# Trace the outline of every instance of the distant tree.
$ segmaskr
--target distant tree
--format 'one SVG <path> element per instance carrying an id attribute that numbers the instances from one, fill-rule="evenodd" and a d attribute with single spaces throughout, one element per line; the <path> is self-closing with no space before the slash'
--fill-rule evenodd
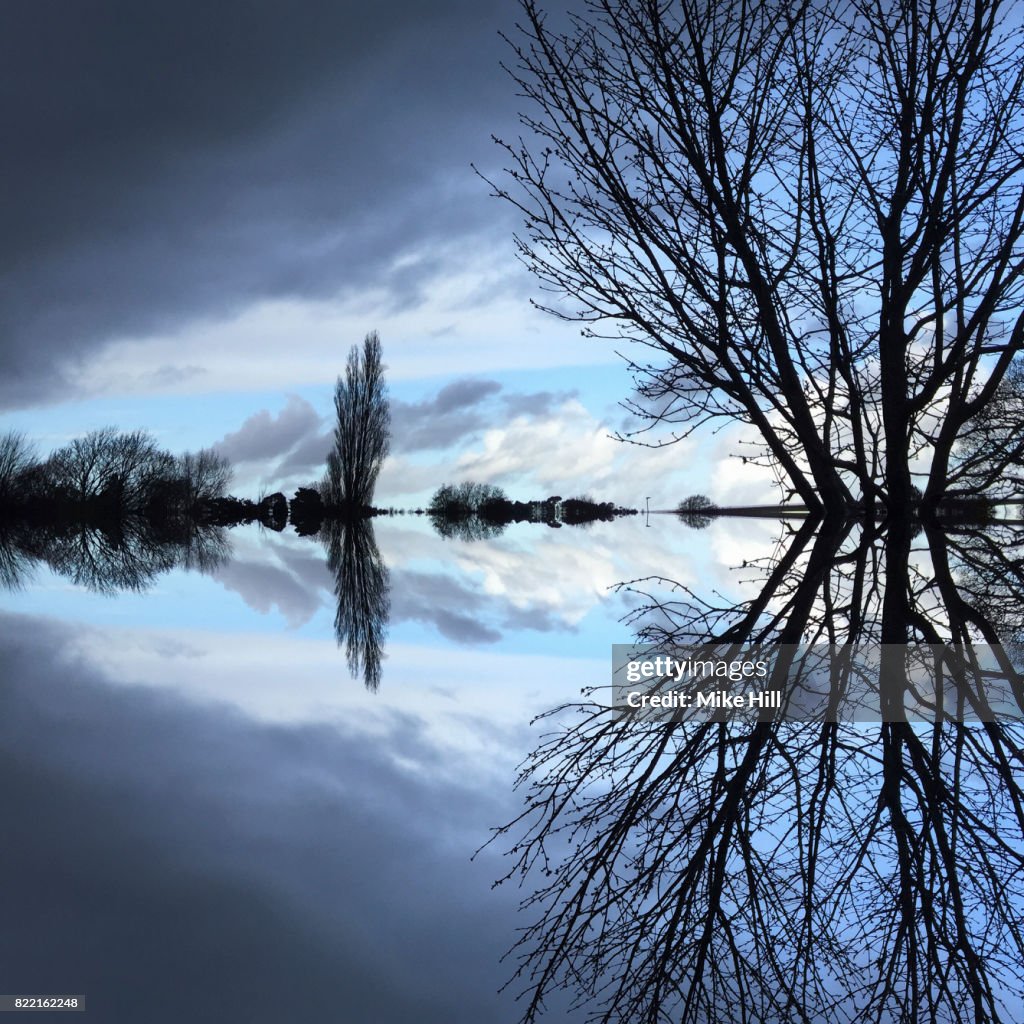
<path id="1" fill-rule="evenodd" d="M 466 481 L 456 484 L 443 484 L 434 494 L 428 507 L 428 512 L 431 516 L 452 519 L 457 519 L 476 515 L 490 503 L 507 500 L 507 496 L 501 488 L 491 484 Z"/>
<path id="2" fill-rule="evenodd" d="M 946 499 L 972 498 L 983 494 L 994 500 L 1024 498 L 1024 362 L 1015 361 L 987 403 L 965 424 L 952 455 L 946 494 Z"/>
<path id="3" fill-rule="evenodd" d="M 380 339 L 375 331 L 365 337 L 361 355 L 358 346 L 353 346 L 349 355 L 344 378 L 338 377 L 335 389 L 335 407 L 336 411 L 335 444 L 327 459 L 327 472 L 320 488 L 325 505 L 357 514 L 370 508 L 378 474 L 390 447 L 390 415 Z"/>
<path id="4" fill-rule="evenodd" d="M 708 511 L 715 507 L 713 502 L 703 494 L 696 494 L 685 498 L 677 507 L 676 512 L 685 523 L 692 528 L 699 529 L 707 528 L 711 521 Z"/>
<path id="5" fill-rule="evenodd" d="M 499 514 L 501 509 L 508 506 L 508 499 L 504 491 L 495 485 L 465 481 L 458 484 L 444 484 L 435 492 L 427 509 L 435 530 L 445 539 L 458 539 L 466 541 L 491 539 L 504 531 L 507 520 Z"/>

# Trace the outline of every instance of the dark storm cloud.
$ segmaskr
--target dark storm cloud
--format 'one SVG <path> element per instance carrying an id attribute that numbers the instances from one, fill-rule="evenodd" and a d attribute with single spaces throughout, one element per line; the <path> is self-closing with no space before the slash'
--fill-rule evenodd
<path id="1" fill-rule="evenodd" d="M 5 992 L 85 993 L 91 1017 L 112 1024 L 194 1021 L 352 1021 L 486 1024 L 515 1018 L 515 1006 L 494 994 L 506 973 L 495 961 L 513 937 L 515 892 L 487 890 L 500 865 L 489 855 L 470 865 L 482 821 L 505 820 L 514 802 L 439 779 L 432 766 L 445 764 L 413 716 L 392 715 L 385 733 L 368 737 L 325 728 L 260 725 L 224 708 L 196 706 L 148 689 L 112 685 L 89 665 L 65 656 L 73 631 L 38 619 L 0 615 L 0 641 L 5 667 L 0 743 L 4 772 L 0 803 L 8 831 L 0 850 L 5 912 L 0 929 L 0 987 Z M 282 665 L 282 686 L 295 684 Z"/>
<path id="2" fill-rule="evenodd" d="M 455 250 L 465 253 L 467 237 L 507 215 L 468 168 L 469 161 L 495 159 L 488 133 L 511 123 L 515 97 L 496 64 L 505 51 L 495 31 L 514 18 L 514 6 L 498 0 L 446 0 L 438 4 L 362 4 L 312 0 L 297 5 L 268 0 L 142 4 L 126 0 L 43 1 L 6 6 L 0 42 L 0 178 L 0 343 L 5 351 L 0 405 L 24 405 L 62 392 L 77 364 L 109 339 L 154 331 L 173 331 L 200 317 L 229 315 L 262 298 L 326 296 L 371 286 L 384 291 L 395 306 L 415 304 Z M 196 368 L 167 366 L 166 375 L 193 374 Z"/>
<path id="3" fill-rule="evenodd" d="M 434 398 L 417 403 L 410 403 L 392 400 L 391 407 L 393 442 L 392 447 L 395 452 L 407 452 L 446 447 L 469 438 L 494 421 L 481 407 L 487 399 L 501 391 L 502 385 L 496 381 L 468 378 L 454 381 L 440 390 Z"/>

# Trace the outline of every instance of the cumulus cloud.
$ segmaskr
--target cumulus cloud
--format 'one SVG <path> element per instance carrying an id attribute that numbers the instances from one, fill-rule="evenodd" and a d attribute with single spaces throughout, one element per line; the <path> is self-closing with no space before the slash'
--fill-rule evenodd
<path id="1" fill-rule="evenodd" d="M 433 398 L 414 403 L 395 400 L 391 402 L 393 450 L 397 452 L 412 452 L 421 450 L 447 447 L 473 436 L 486 426 L 487 417 L 481 406 L 487 398 L 501 391 L 501 384 L 492 380 L 465 378 L 456 380 L 442 388 Z"/>
<path id="2" fill-rule="evenodd" d="M 409 570 L 400 570 L 392 573 L 391 612 L 393 622 L 415 621 L 431 625 L 443 636 L 460 643 L 477 644 L 494 643 L 501 639 L 502 633 L 482 621 L 492 617 L 494 609 L 483 607 L 482 594 L 466 583 L 443 573 L 428 573 Z"/>
<path id="3" fill-rule="evenodd" d="M 290 395 L 283 409 L 275 416 L 267 410 L 262 410 L 249 417 L 238 430 L 228 434 L 217 443 L 216 448 L 232 462 L 264 461 L 288 453 L 301 441 L 308 442 L 311 434 L 319 433 L 323 425 L 323 420 L 310 403 L 295 395 Z"/>

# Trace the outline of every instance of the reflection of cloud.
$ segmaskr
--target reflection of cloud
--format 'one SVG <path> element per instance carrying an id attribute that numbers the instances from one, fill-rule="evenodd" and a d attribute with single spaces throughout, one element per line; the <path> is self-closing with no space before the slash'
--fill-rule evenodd
<path id="1" fill-rule="evenodd" d="M 400 521 L 381 521 L 377 540 L 397 579 L 406 577 L 413 567 L 425 578 L 415 592 L 434 597 L 435 605 L 445 607 L 449 595 L 459 610 L 470 610 L 476 620 L 500 631 L 575 632 L 585 616 L 602 608 L 612 621 L 624 612 L 621 596 L 610 590 L 619 582 L 641 576 L 664 574 L 690 585 L 707 574 L 704 562 L 710 552 L 707 543 L 669 517 L 663 517 L 654 529 L 646 529 L 638 516 L 585 529 L 566 527 L 554 531 L 540 524 L 514 524 L 499 538 L 476 542 L 444 541 L 422 521 L 400 525 Z M 451 582 L 443 583 L 417 567 L 424 565 L 442 565 Z"/>
<path id="2" fill-rule="evenodd" d="M 225 588 L 238 594 L 250 608 L 265 615 L 276 606 L 290 627 L 297 627 L 310 620 L 319 608 L 330 602 L 333 585 L 322 548 L 318 545 L 314 548 L 309 542 L 263 535 L 259 544 L 242 542 L 236 545 L 234 556 L 230 562 L 212 575 Z"/>
<path id="3" fill-rule="evenodd" d="M 493 609 L 482 609 L 481 593 L 443 573 L 427 573 L 406 570 L 392 574 L 392 621 L 417 621 L 433 625 L 441 635 L 457 642 L 474 644 L 495 642 L 501 639 L 501 633 L 483 624 L 480 619 L 491 616 Z"/>
<path id="4" fill-rule="evenodd" d="M 276 606 L 291 627 L 296 627 L 308 621 L 323 603 L 321 597 L 306 586 L 292 574 L 279 566 L 247 563 L 240 560 L 235 560 L 212 575 L 229 590 L 239 594 L 250 608 L 264 614 Z"/>
<path id="5" fill-rule="evenodd" d="M 444 758 L 414 713 L 378 715 L 378 735 L 333 726 L 261 724 L 218 706 L 191 704 L 167 692 L 114 685 L 90 660 L 61 653 L 81 646 L 71 629 L 18 616 L 0 616 L 6 685 L 0 747 L 8 771 L 0 802 L 6 819 L 33 822 L 9 835 L 0 850 L 4 882 L 3 975 L 10 991 L 84 991 L 97 1018 L 117 1024 L 143 1020 L 159 1024 L 202 1018 L 262 1022 L 336 1020 L 477 1024 L 507 1020 L 512 1007 L 494 994 L 507 973 L 497 960 L 514 935 L 516 893 L 490 892 L 489 883 L 501 870 L 491 854 L 473 866 L 467 860 L 489 825 L 509 818 L 512 801 L 494 797 L 490 775 L 463 771 L 457 781 L 436 772 Z M 509 739 L 491 725 L 482 739 L 497 756 Z M 277 664 L 278 686 L 287 689 L 296 683 L 286 664 Z M 237 668 L 208 681 L 211 688 L 236 682 Z M 189 677 L 214 666 L 202 663 L 189 665 Z"/>

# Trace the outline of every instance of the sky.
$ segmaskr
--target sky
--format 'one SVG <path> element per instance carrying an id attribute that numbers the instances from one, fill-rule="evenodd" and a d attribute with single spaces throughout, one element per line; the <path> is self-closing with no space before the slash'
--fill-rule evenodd
<path id="1" fill-rule="evenodd" d="M 394 407 L 394 458 L 381 479 L 381 495 L 396 504 L 413 504 L 450 476 L 500 483 L 525 498 L 545 496 L 529 488 L 576 484 L 622 504 L 675 504 L 696 470 L 702 491 L 723 497 L 737 486 L 728 463 L 709 463 L 686 444 L 656 453 L 610 440 L 638 424 L 617 404 L 630 395 L 631 380 L 612 344 L 581 339 L 578 327 L 532 309 L 537 287 L 515 257 L 516 210 L 491 196 L 484 177 L 501 178 L 501 152 L 492 138 L 518 135 L 516 90 L 500 65 L 512 55 L 500 32 L 514 32 L 517 7 L 509 0 L 452 0 L 432 5 L 262 2 L 156 5 L 88 2 L 9 5 L 0 50 L 4 150 L 0 157 L 1 343 L 0 428 L 24 431 L 44 451 L 99 425 L 149 430 L 171 450 L 217 445 L 236 462 L 236 488 L 288 488 L 319 475 L 330 428 L 330 389 L 349 351 L 371 329 L 381 333 Z"/>
<path id="2" fill-rule="evenodd" d="M 351 346 L 376 329 L 382 340 L 392 403 L 393 447 L 378 484 L 377 504 L 416 508 L 443 482 L 478 479 L 523 499 L 584 493 L 626 506 L 668 508 L 693 491 L 733 504 L 767 496 L 766 481 L 728 456 L 734 441 L 727 433 L 650 451 L 612 438 L 639 425 L 621 405 L 632 385 L 620 353 L 530 306 L 538 290 L 515 257 L 516 212 L 488 194 L 502 160 L 492 138 L 518 134 L 516 92 L 501 67 L 518 10 L 510 0 L 359 4 L 345 0 L 178 2 L 28 0 L 5 5 L 0 44 L 0 432 L 22 430 L 42 454 L 99 426 L 147 430 L 171 452 L 215 446 L 234 464 L 233 492 L 246 498 L 315 481 L 331 441 L 332 387 Z M 146 594 L 103 598 L 41 570 L 20 593 L 0 595 L 2 801 L 8 819 L 34 823 L 3 850 L 3 878 L 20 880 L 0 941 L 1 989 L 81 987 L 108 1020 L 225 1020 L 240 997 L 248 1020 L 428 1021 L 512 1021 L 515 1006 L 494 994 L 509 972 L 497 962 L 514 935 L 517 894 L 489 888 L 500 867 L 495 853 L 468 867 L 473 848 L 513 812 L 515 764 L 530 747 L 529 718 L 601 677 L 611 642 L 630 639 L 619 619 L 640 601 L 614 584 L 654 574 L 725 590 L 739 585 L 729 567 L 772 549 L 761 525 L 699 533 L 638 517 L 587 532 L 526 527 L 491 544 L 446 543 L 413 518 L 380 521 L 376 536 L 393 581 L 388 656 L 380 695 L 349 679 L 332 635 L 333 585 L 315 541 L 237 530 L 232 561 L 208 576 L 172 572 Z M 293 1015 L 284 995 L 299 988 L 305 1001 Z M 145 1009 L 148 985 L 163 1009 Z"/>

